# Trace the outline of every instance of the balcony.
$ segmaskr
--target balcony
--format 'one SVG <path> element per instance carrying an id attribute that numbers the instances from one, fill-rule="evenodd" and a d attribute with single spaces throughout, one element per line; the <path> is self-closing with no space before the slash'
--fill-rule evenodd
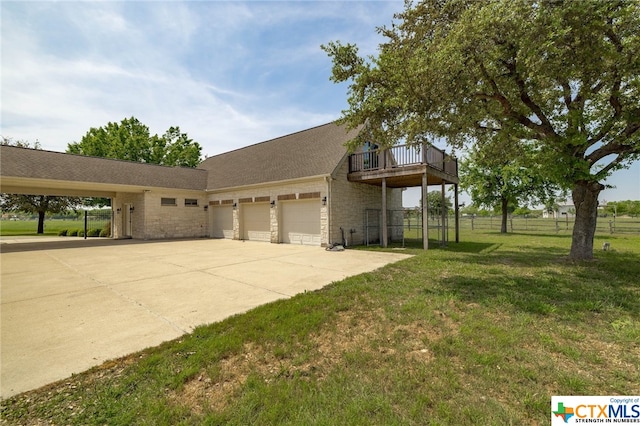
<path id="1" fill-rule="evenodd" d="M 349 159 L 349 172 L 348 177 L 349 181 L 381 186 L 383 178 L 386 178 L 386 187 L 409 187 L 421 185 L 423 176 L 426 172 L 428 185 L 445 184 L 458 184 L 458 168 L 457 159 L 447 154 L 442 150 L 432 146 L 399 145 L 388 149 L 380 149 L 350 154 Z"/>

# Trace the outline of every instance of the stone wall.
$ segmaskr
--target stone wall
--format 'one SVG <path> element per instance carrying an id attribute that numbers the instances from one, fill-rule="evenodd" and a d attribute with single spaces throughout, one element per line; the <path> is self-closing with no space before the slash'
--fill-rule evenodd
<path id="1" fill-rule="evenodd" d="M 130 214 L 131 226 L 131 238 L 142 239 L 183 238 L 204 237 L 208 236 L 207 212 L 204 207 L 207 206 L 205 192 L 189 191 L 154 190 L 140 193 L 118 193 L 112 201 L 114 222 L 114 238 L 127 238 L 125 221 L 128 213 Z M 173 205 L 162 205 L 163 198 L 176 200 Z M 186 200 L 190 200 L 194 205 L 186 205 Z"/>
<path id="2" fill-rule="evenodd" d="M 381 187 L 367 184 L 349 182 L 347 178 L 348 170 L 348 161 L 345 161 L 336 172 L 335 179 L 331 181 L 330 187 L 331 195 L 329 199 L 329 206 L 331 214 L 329 235 L 330 243 L 338 243 L 342 241 L 342 228 L 348 245 L 356 245 L 363 244 L 365 240 L 365 213 L 367 209 L 375 209 L 380 210 L 382 205 L 382 192 Z M 387 188 L 387 210 L 402 210 L 402 189 Z"/>
<path id="3" fill-rule="evenodd" d="M 177 191 L 153 191 L 144 193 L 144 201 L 145 239 L 170 238 L 195 238 L 208 236 L 208 206 L 205 192 Z M 175 205 L 166 202 L 175 199 Z M 163 199 L 165 199 L 165 206 L 163 204 Z"/>

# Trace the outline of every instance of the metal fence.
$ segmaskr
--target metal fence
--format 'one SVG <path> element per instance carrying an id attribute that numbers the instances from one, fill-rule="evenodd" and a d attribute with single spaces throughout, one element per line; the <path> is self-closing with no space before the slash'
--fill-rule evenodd
<path id="1" fill-rule="evenodd" d="M 84 238 L 91 237 L 111 237 L 112 233 L 112 222 L 111 224 L 112 214 L 111 210 L 86 210 L 84 213 Z"/>
<path id="2" fill-rule="evenodd" d="M 407 243 L 412 242 L 422 241 L 424 237 L 421 212 L 412 211 L 409 215 L 406 210 L 387 210 L 387 228 L 388 242 L 391 244 L 398 244 L 404 247 Z M 365 212 L 365 233 L 364 241 L 365 245 L 381 245 L 381 236 L 380 223 L 382 222 L 380 209 L 367 209 Z M 428 235 L 429 239 L 434 239 L 444 244 L 449 241 L 449 219 L 448 215 L 443 218 L 439 211 L 434 211 L 429 212 L 428 223 Z"/>

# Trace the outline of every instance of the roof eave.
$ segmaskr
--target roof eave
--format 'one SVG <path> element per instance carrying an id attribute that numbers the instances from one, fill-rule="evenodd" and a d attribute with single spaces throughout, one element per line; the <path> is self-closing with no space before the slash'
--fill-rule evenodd
<path id="1" fill-rule="evenodd" d="M 212 189 L 208 189 L 205 191 L 209 194 L 221 193 L 239 190 L 243 190 L 256 188 L 260 188 L 284 184 L 289 184 L 295 182 L 299 182 L 299 183 L 317 180 L 324 180 L 328 178 L 332 177 L 332 174 L 322 174 L 320 175 L 316 175 L 282 180 L 265 182 L 252 184 Z"/>

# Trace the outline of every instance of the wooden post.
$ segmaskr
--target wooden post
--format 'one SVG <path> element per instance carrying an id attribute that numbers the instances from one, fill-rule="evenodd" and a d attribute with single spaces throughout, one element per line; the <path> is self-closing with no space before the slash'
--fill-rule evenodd
<path id="1" fill-rule="evenodd" d="M 441 188 L 441 206 L 442 228 L 442 243 L 441 241 L 442 246 L 446 246 L 446 239 L 448 231 L 447 227 L 445 225 L 447 217 L 446 218 L 447 213 L 445 203 L 445 183 L 446 182 L 442 181 Z"/>
<path id="2" fill-rule="evenodd" d="M 423 242 L 423 249 L 428 251 L 428 199 L 427 176 L 426 167 L 425 171 L 422 177 L 422 218 Z"/>
<path id="3" fill-rule="evenodd" d="M 459 244 L 459 191 L 458 184 L 454 184 L 455 200 L 455 242 Z"/>
<path id="4" fill-rule="evenodd" d="M 382 247 L 386 248 L 388 244 L 388 239 L 387 216 L 387 197 L 386 182 L 386 178 L 382 178 L 382 208 L 381 229 Z"/>

